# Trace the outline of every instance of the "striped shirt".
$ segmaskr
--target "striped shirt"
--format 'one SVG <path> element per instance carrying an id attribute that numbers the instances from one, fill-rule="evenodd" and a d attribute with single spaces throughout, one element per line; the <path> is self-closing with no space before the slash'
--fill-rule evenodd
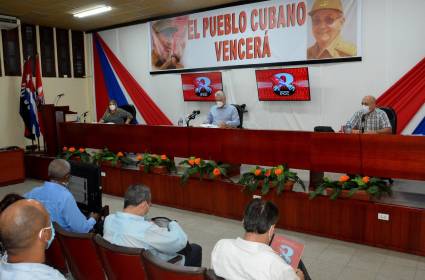
<path id="1" fill-rule="evenodd" d="M 378 108 L 374 108 L 376 109 L 366 114 L 364 110 L 360 110 L 355 113 L 349 121 L 353 129 L 357 129 L 360 130 L 364 127 L 364 131 L 375 131 L 380 130 L 386 128 L 392 128 L 391 124 L 387 115 L 384 111 Z M 364 121 L 361 120 L 364 115 Z"/>

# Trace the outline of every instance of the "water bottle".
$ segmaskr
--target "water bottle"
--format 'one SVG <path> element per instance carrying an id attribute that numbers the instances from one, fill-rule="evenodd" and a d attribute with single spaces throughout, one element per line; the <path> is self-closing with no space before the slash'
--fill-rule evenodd
<path id="1" fill-rule="evenodd" d="M 178 121 L 178 126 L 183 126 L 184 125 L 184 121 L 183 118 L 180 118 Z"/>
<path id="2" fill-rule="evenodd" d="M 350 122 L 348 121 L 345 126 L 345 131 L 343 132 L 348 133 L 352 133 L 352 127 Z"/>

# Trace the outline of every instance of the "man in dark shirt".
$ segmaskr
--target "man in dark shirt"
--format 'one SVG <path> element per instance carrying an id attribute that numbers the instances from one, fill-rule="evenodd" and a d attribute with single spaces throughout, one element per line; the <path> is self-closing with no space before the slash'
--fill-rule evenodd
<path id="1" fill-rule="evenodd" d="M 133 118 L 133 116 L 128 112 L 127 111 L 117 107 L 117 102 L 114 100 L 110 100 L 108 108 L 99 122 L 102 123 L 129 124 Z"/>

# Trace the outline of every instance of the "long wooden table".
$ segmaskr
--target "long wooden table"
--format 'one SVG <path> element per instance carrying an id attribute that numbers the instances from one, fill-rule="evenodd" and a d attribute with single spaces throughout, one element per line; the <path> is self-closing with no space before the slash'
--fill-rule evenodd
<path id="1" fill-rule="evenodd" d="M 148 152 L 182 157 L 195 156 L 230 163 L 269 165 L 288 163 L 289 167 L 316 171 L 359 173 L 372 176 L 425 180 L 425 137 L 385 135 L 353 135 L 333 133 L 321 133 L 286 131 L 190 128 L 161 126 L 62 123 L 60 127 L 60 142 L 65 146 L 100 148 L 107 147 L 113 151 Z M 282 211 L 277 226 L 287 229 L 332 238 L 376 246 L 425 256 L 425 209 L 386 204 L 378 201 L 360 201 L 353 199 L 339 199 L 332 201 L 325 197 L 319 197 L 311 201 L 306 193 L 286 192 L 279 196 L 272 191 L 265 198 L 274 201 Z M 230 182 L 190 179 L 187 185 L 181 185 L 179 176 L 173 175 L 146 174 L 140 171 L 107 166 L 102 166 L 102 186 L 105 193 L 122 196 L 129 185 L 136 183 L 144 183 L 152 189 L 153 203 L 230 218 L 241 219 L 246 204 L 252 197 L 242 192 L 242 186 Z M 378 213 L 389 214 L 389 221 L 378 220 Z"/>
<path id="2" fill-rule="evenodd" d="M 239 129 L 218 129 L 186 127 L 134 125 L 85 124 L 80 123 L 60 123 L 60 145 L 81 147 L 100 148 L 107 147 L 113 151 L 146 152 L 182 157 L 195 156 L 229 163 L 240 164 L 276 165 L 286 163 L 292 168 L 320 171 L 353 173 L 384 177 L 425 180 L 425 137 L 417 136 L 383 135 L 363 135 L 332 133 L 320 133 L 296 131 L 259 130 Z"/>

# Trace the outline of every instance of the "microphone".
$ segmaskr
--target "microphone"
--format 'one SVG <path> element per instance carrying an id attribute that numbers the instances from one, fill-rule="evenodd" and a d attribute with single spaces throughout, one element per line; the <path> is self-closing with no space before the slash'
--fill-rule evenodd
<path id="1" fill-rule="evenodd" d="M 364 133 L 364 128 L 365 130 L 364 124 L 365 126 L 365 120 L 368 113 L 364 114 L 363 114 L 361 118 L 361 133 Z"/>
<path id="2" fill-rule="evenodd" d="M 200 114 L 200 110 L 195 110 L 187 117 L 186 124 L 188 128 L 190 121 L 196 118 L 196 116 Z"/>
<path id="3" fill-rule="evenodd" d="M 83 122 L 86 123 L 86 119 L 87 115 L 89 112 L 90 111 L 87 111 L 85 112 L 80 115 L 83 119 Z"/>
<path id="4" fill-rule="evenodd" d="M 56 96 L 55 106 L 57 106 L 57 105 L 59 101 L 65 94 L 63 93 L 61 93 Z"/>

